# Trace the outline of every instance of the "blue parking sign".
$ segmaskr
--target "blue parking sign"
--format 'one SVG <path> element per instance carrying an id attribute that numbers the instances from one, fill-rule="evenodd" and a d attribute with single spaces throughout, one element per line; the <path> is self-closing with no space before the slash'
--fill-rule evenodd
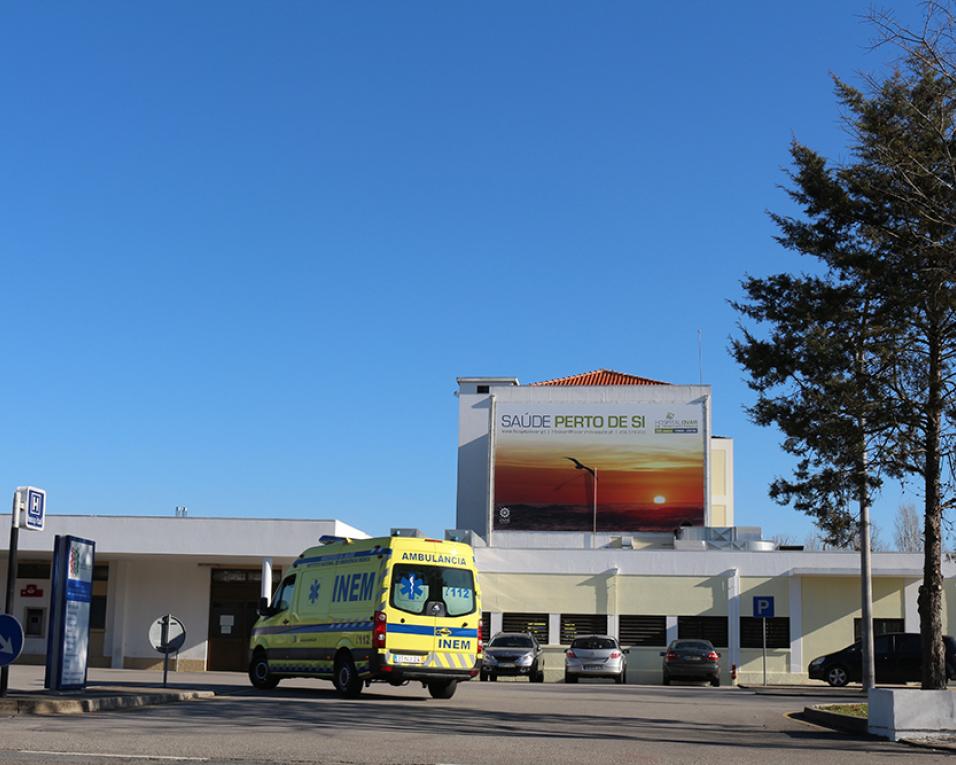
<path id="1" fill-rule="evenodd" d="M 754 596 L 753 601 L 753 616 L 757 618 L 774 618 L 774 596 Z"/>

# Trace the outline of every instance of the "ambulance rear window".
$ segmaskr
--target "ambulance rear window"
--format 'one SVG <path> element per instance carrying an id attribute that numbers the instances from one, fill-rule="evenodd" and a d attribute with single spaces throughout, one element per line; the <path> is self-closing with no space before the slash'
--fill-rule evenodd
<path id="1" fill-rule="evenodd" d="M 391 589 L 391 604 L 400 610 L 415 614 L 424 613 L 427 604 L 435 600 L 444 603 L 446 616 L 459 616 L 472 613 L 475 609 L 474 586 L 473 574 L 470 570 L 424 565 L 397 564 L 392 568 Z"/>

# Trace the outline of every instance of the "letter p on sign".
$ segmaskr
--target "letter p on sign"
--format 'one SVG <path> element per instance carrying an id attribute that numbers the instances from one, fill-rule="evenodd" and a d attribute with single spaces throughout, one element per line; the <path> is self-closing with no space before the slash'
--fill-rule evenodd
<path id="1" fill-rule="evenodd" d="M 774 596 L 754 596 L 753 601 L 753 615 L 757 618 L 774 618 Z"/>

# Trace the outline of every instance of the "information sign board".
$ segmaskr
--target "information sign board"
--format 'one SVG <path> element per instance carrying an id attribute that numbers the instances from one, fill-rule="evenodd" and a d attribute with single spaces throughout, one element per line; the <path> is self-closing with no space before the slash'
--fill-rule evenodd
<path id="1" fill-rule="evenodd" d="M 84 688 L 86 683 L 90 627 L 90 613 L 92 598 L 92 583 L 95 553 L 95 542 L 70 536 L 56 536 L 52 577 L 51 612 L 48 643 L 45 687 L 56 690 Z"/>

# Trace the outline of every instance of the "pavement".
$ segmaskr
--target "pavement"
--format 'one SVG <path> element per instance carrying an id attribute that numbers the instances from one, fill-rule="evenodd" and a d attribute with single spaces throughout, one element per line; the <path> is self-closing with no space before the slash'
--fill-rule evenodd
<path id="1" fill-rule="evenodd" d="M 0 699 L 0 716 L 28 714 L 46 715 L 73 714 L 133 708 L 208 698 L 225 693 L 234 693 L 250 686 L 245 675 L 240 673 L 169 673 L 167 687 L 162 686 L 162 671 L 97 669 L 89 669 L 86 690 L 52 692 L 43 687 L 44 667 L 31 665 L 11 665 L 8 694 Z"/>

